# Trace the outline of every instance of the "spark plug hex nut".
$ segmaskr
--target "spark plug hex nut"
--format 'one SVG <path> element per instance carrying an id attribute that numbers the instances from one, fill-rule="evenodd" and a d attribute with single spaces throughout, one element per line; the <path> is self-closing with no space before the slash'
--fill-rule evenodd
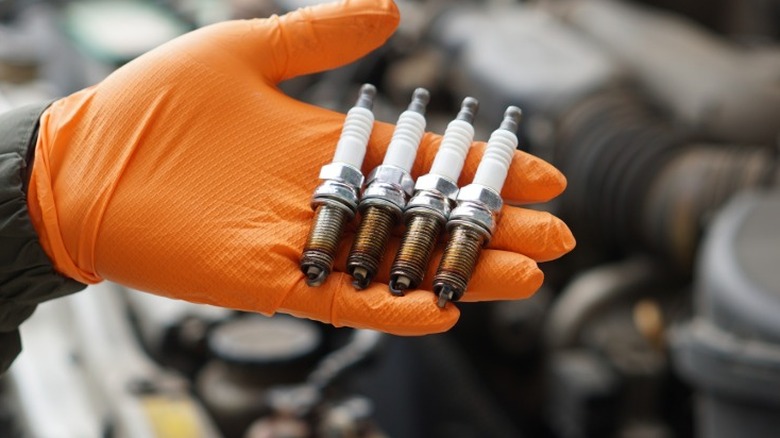
<path id="1" fill-rule="evenodd" d="M 390 209 L 400 218 L 407 201 L 412 194 L 414 189 L 414 182 L 410 174 L 402 169 L 389 165 L 380 165 L 371 172 L 366 180 L 366 185 L 359 206 L 361 211 L 370 206 L 384 206 Z"/>
<path id="2" fill-rule="evenodd" d="M 345 209 L 351 219 L 357 210 L 359 198 L 359 191 L 363 181 L 362 173 L 357 169 L 345 163 L 332 163 L 325 166 L 321 169 L 319 177 L 322 182 L 315 190 L 312 198 L 311 205 L 312 209 L 316 209 L 319 205 L 326 204 Z"/>
<path id="3" fill-rule="evenodd" d="M 415 192 L 431 191 L 440 193 L 454 203 L 456 201 L 459 190 L 456 183 L 448 178 L 435 174 L 431 174 L 429 173 L 418 178 L 414 188 Z"/>
<path id="4" fill-rule="evenodd" d="M 484 231 L 485 239 L 484 245 L 488 243 L 494 232 L 498 221 L 503 204 L 503 201 L 500 195 L 488 187 L 477 184 L 470 184 L 460 189 L 457 198 L 458 205 L 452 210 L 448 224 L 448 229 L 460 223 L 472 224 L 481 228 Z"/>
<path id="5" fill-rule="evenodd" d="M 405 214 L 407 217 L 412 214 L 425 211 L 435 215 L 444 223 L 446 222 L 454 205 L 457 198 L 458 190 L 457 184 L 447 178 L 434 174 L 427 174 L 418 178 L 415 188 L 415 194 L 406 205 Z"/>
<path id="6" fill-rule="evenodd" d="M 359 190 L 362 186 L 364 178 L 360 170 L 346 163 L 331 163 L 322 167 L 320 171 L 319 178 L 321 180 L 330 180 L 340 182 L 348 185 Z"/>

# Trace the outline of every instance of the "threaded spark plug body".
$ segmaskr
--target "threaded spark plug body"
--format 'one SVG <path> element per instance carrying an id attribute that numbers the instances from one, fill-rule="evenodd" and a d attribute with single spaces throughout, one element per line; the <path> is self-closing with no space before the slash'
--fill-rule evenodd
<path id="1" fill-rule="evenodd" d="M 367 145 L 373 126 L 374 118 L 371 110 L 376 91 L 372 85 L 366 84 L 362 87 L 356 105 L 348 112 L 332 163 L 322 167 L 319 177 L 322 182 L 315 190 L 311 202 L 311 206 L 315 213 L 310 231 L 300 261 L 300 267 L 306 278 L 306 283 L 313 287 L 320 286 L 330 273 L 344 228 L 347 222 L 353 218 L 357 210 L 359 190 L 363 182 L 363 176 L 360 170 L 365 154 Z"/>
<path id="2" fill-rule="evenodd" d="M 520 108 L 510 106 L 506 111 L 500 127 L 492 133 L 473 182 L 459 191 L 457 198 L 457 207 L 451 212 L 447 227 L 450 234 L 445 250 L 433 281 L 433 290 L 438 296 L 437 306 L 443 308 L 447 302 L 459 300 L 465 292 L 479 257 L 482 247 L 488 243 L 495 229 L 503 203 L 500 193 L 507 175 L 509 166 L 518 143 L 516 133 L 521 115 Z"/>
<path id="3" fill-rule="evenodd" d="M 419 88 L 415 91 L 408 109 L 401 114 L 397 122 L 395 130 L 382 164 L 373 170 L 369 175 L 358 208 L 363 216 L 347 261 L 347 270 L 353 278 L 353 285 L 359 290 L 367 287 L 376 274 L 393 227 L 400 221 L 406 202 L 413 192 L 414 184 L 410 173 L 426 124 L 424 112 L 430 96 L 427 90 Z"/>
<path id="4" fill-rule="evenodd" d="M 472 124 L 478 108 L 478 101 L 468 96 L 463 102 L 457 117 L 448 125 L 431 169 L 430 173 L 419 178 L 415 186 L 415 194 L 406 206 L 405 212 L 406 230 L 393 263 L 390 274 L 389 290 L 396 295 L 402 295 L 405 290 L 419 286 L 425 275 L 430 258 L 455 202 L 458 191 L 457 181 L 474 136 L 474 129 Z"/>

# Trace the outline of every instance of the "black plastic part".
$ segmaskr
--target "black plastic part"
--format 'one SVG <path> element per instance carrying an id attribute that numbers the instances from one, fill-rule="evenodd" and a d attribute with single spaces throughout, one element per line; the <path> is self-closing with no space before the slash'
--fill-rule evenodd
<path id="1" fill-rule="evenodd" d="M 697 421 L 700 435 L 713 438 L 736 437 L 773 437 L 780 428 L 780 332 L 780 234 L 777 230 L 780 219 L 780 190 L 767 193 L 743 193 L 731 201 L 718 215 L 706 238 L 696 279 L 696 316 L 693 321 L 674 330 L 672 337 L 673 362 L 678 371 L 700 391 Z"/>

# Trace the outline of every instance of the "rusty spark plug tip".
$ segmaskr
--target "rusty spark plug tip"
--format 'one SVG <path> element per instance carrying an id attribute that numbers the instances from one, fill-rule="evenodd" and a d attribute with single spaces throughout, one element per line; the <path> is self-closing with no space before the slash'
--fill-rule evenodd
<path id="1" fill-rule="evenodd" d="M 412 99 L 407 109 L 421 114 L 425 114 L 426 107 L 430 100 L 430 93 L 427 89 L 423 88 L 417 88 L 413 93 Z"/>
<path id="2" fill-rule="evenodd" d="M 436 274 L 433 280 L 434 287 L 433 291 L 442 299 L 453 301 L 458 301 L 464 294 L 480 255 L 483 239 L 481 232 L 469 226 L 457 225 L 450 230 L 450 237 L 443 254 Z"/>
<path id="3" fill-rule="evenodd" d="M 369 206 L 363 210 L 361 223 L 356 233 L 347 261 L 347 269 L 354 280 L 353 284 L 359 290 L 366 288 L 377 274 L 384 251 L 396 221 L 396 216 L 384 207 L 376 206 Z"/>
<path id="4" fill-rule="evenodd" d="M 321 205 L 316 208 L 311 228 L 300 261 L 300 268 L 306 277 L 306 284 L 312 287 L 320 286 L 326 279 L 330 273 L 343 230 L 348 219 L 348 215 L 343 209 L 327 205 Z"/>
<path id="5" fill-rule="evenodd" d="M 365 108 L 370 110 L 373 108 L 374 100 L 376 96 L 377 92 L 376 88 L 371 84 L 365 84 L 361 87 L 359 96 L 355 106 Z"/>
<path id="6" fill-rule="evenodd" d="M 461 108 L 459 112 L 456 117 L 457 120 L 461 120 L 469 123 L 473 123 L 479 108 L 479 103 L 477 99 L 472 97 L 466 97 L 461 104 Z"/>
<path id="7" fill-rule="evenodd" d="M 405 289 L 412 289 L 418 286 L 424 278 L 430 257 L 441 233 L 442 223 L 436 216 L 418 211 L 410 214 L 407 218 L 407 227 L 398 249 L 390 271 L 392 281 L 389 285 L 391 293 L 398 295 L 403 294 Z"/>
<path id="8" fill-rule="evenodd" d="M 443 284 L 434 286 L 434 291 L 438 297 L 437 301 L 437 305 L 440 309 L 446 307 L 446 303 L 452 301 L 455 294 L 454 290 L 447 284 Z"/>
<path id="9" fill-rule="evenodd" d="M 388 285 L 390 291 L 393 295 L 400 296 L 404 295 L 405 291 L 409 289 L 411 282 L 410 278 L 402 275 L 393 275 Z"/>
<path id="10" fill-rule="evenodd" d="M 364 290 L 371 284 L 372 278 L 369 274 L 368 270 L 364 268 L 360 267 L 356 267 L 352 270 L 351 274 L 353 278 L 353 282 L 352 283 L 355 288 L 359 290 Z"/>
<path id="11" fill-rule="evenodd" d="M 305 272 L 306 278 L 306 284 L 311 287 L 317 287 L 321 286 L 328 275 L 328 271 L 321 268 L 317 266 L 308 266 Z"/>
<path id="12" fill-rule="evenodd" d="M 515 133 L 517 132 L 522 117 L 522 113 L 521 109 L 515 106 L 509 106 L 505 111 L 503 120 L 499 128 L 505 130 Z"/>

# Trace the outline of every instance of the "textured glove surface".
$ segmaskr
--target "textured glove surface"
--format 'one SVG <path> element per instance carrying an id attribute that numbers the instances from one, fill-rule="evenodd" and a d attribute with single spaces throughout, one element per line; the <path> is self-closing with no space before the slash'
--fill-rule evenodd
<path id="1" fill-rule="evenodd" d="M 308 204 L 321 166 L 330 161 L 345 116 L 293 100 L 277 90 L 276 83 L 296 76 L 326 70 L 352 61 L 381 45 L 394 30 L 400 18 L 393 2 L 364 0 L 319 6 L 268 19 L 226 22 L 197 30 L 164 45 L 125 65 L 99 84 L 56 102 L 43 116 L 27 204 L 43 246 L 61 273 L 88 284 L 107 279 L 141 290 L 179 299 L 271 314 L 276 310 L 339 325 L 376 329 L 399 334 L 420 334 L 444 331 L 453 325 L 460 314 L 453 304 L 440 311 L 431 292 L 414 291 L 399 299 L 391 296 L 384 285 L 375 282 L 367 291 L 355 292 L 343 270 L 350 237 L 345 238 L 336 270 L 321 288 L 307 288 L 297 265 L 313 214 Z M 483 256 L 464 300 L 506 299 L 529 296 L 543 281 L 535 262 L 559 257 L 575 244 L 565 224 L 548 214 L 506 206 L 498 232 Z M 502 195 L 515 202 L 539 202 L 559 195 L 566 183 L 561 174 L 545 162 L 518 151 Z M 363 170 L 367 171 L 380 163 L 392 132 L 392 125 L 376 123 Z M 417 177 L 429 168 L 441 138 L 426 133 L 413 173 Z M 471 180 L 484 146 L 478 143 L 469 154 L 461 184 Z M 389 255 L 378 281 L 387 281 Z"/>

